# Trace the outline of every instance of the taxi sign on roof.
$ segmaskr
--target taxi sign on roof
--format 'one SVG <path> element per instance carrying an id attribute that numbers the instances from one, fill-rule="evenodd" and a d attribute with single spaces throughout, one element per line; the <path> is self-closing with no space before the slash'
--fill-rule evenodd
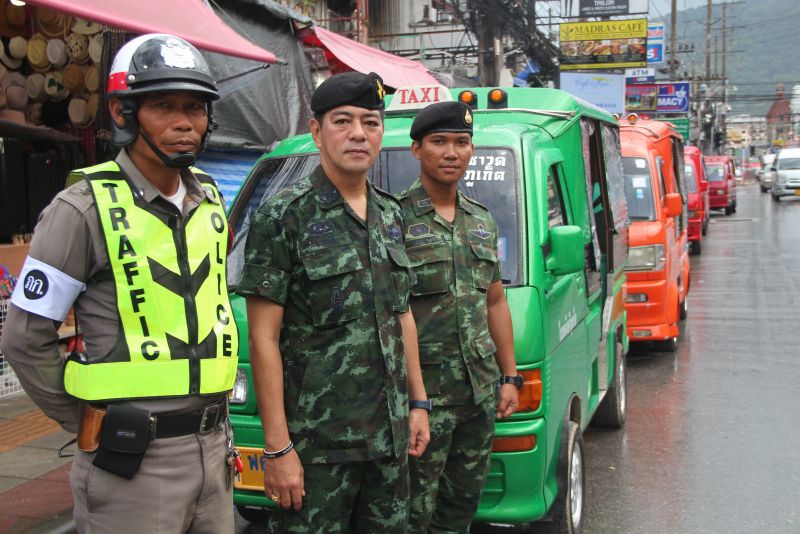
<path id="1" fill-rule="evenodd" d="M 441 85 L 429 85 L 427 86 L 416 86 L 397 89 L 393 96 L 385 112 L 399 112 L 419 110 L 431 104 L 441 102 L 452 101 L 453 99 L 448 89 Z"/>

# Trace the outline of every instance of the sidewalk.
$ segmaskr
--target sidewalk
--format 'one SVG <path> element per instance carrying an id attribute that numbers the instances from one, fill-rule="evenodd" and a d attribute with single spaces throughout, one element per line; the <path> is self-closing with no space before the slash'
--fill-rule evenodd
<path id="1" fill-rule="evenodd" d="M 72 498 L 68 479 L 71 462 L 69 458 L 58 458 L 57 450 L 74 436 L 60 429 L 59 425 L 45 416 L 23 392 L 12 396 L 0 399 L 0 533 L 14 534 L 19 533 L 74 532 L 72 525 Z"/>

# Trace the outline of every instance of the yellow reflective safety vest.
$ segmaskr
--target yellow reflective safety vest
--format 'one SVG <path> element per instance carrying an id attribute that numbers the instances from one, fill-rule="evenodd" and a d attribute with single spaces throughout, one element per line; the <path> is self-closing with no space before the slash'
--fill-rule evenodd
<path id="1" fill-rule="evenodd" d="M 78 398 L 89 401 L 151 398 L 218 394 L 232 389 L 237 368 L 239 339 L 226 285 L 226 262 L 228 226 L 219 193 L 210 177 L 196 169 L 192 169 L 213 201 L 205 199 L 186 218 L 156 210 L 143 200 L 114 161 L 81 170 L 89 184 L 94 198 L 114 280 L 120 325 L 119 340 L 109 354 L 99 357 L 78 358 L 71 356 L 67 361 L 64 377 L 65 391 Z"/>

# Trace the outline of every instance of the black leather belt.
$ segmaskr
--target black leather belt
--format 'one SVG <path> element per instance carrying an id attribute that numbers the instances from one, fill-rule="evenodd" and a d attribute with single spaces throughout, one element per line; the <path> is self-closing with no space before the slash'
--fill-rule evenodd
<path id="1" fill-rule="evenodd" d="M 166 438 L 194 434 L 204 435 L 210 433 L 226 419 L 227 413 L 225 400 L 206 407 L 201 411 L 187 414 L 163 415 L 151 415 L 151 433 L 152 439 Z"/>

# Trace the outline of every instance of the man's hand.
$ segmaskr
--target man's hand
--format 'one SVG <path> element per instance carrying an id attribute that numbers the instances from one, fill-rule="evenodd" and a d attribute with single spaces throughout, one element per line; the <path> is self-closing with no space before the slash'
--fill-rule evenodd
<path id="1" fill-rule="evenodd" d="M 509 416 L 517 410 L 519 405 L 518 396 L 518 391 L 515 385 L 509 383 L 502 385 L 499 391 L 496 412 L 496 417 L 501 419 Z"/>
<path id="2" fill-rule="evenodd" d="M 428 416 L 428 411 L 421 409 L 411 409 L 409 415 L 410 443 L 408 454 L 413 457 L 421 457 L 430 441 L 430 434 Z"/>
<path id="3" fill-rule="evenodd" d="M 264 478 L 264 492 L 268 499 L 273 500 L 278 505 L 285 509 L 292 507 L 296 510 L 301 510 L 304 493 L 304 470 L 295 449 L 291 451 L 282 457 L 271 459 L 266 459 Z"/>

